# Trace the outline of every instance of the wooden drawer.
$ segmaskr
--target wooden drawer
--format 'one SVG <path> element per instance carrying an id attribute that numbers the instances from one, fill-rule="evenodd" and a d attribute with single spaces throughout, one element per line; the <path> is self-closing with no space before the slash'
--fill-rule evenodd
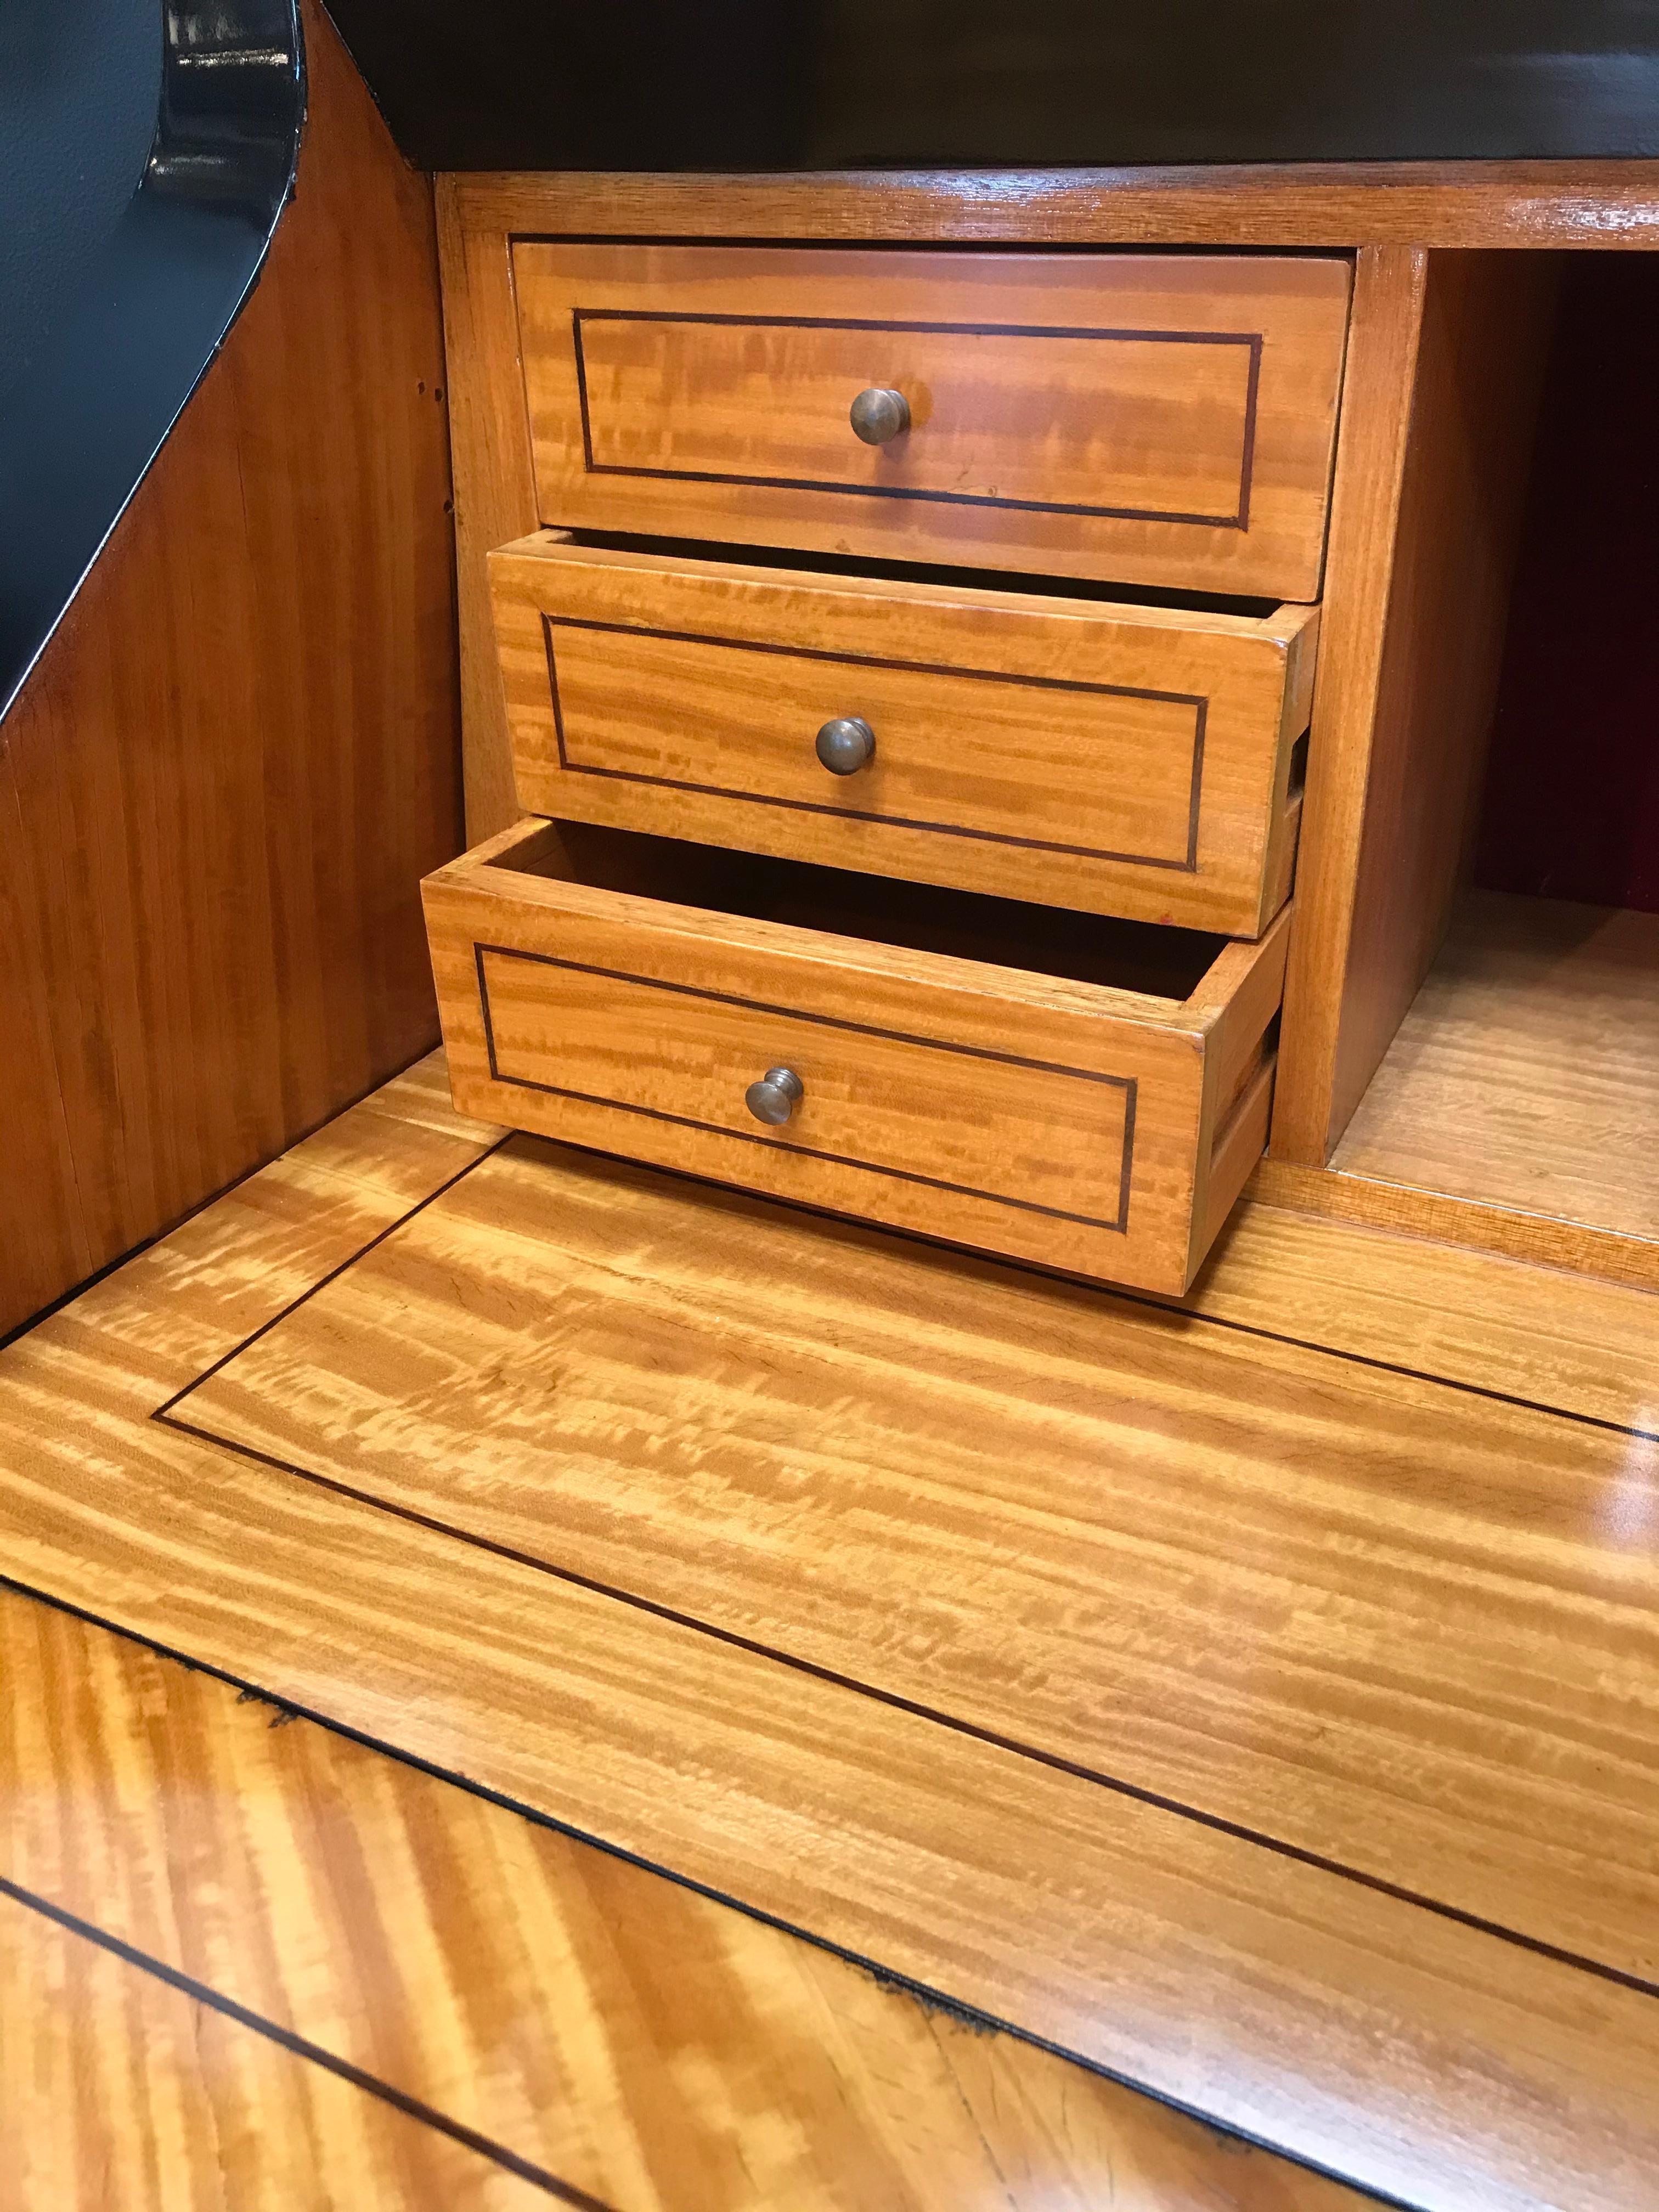
<path id="1" fill-rule="evenodd" d="M 1262 619 L 582 550 L 545 533 L 490 556 L 492 595 L 520 804 L 530 812 L 605 823 L 1052 904 L 1242 935 L 1257 935 L 1289 894 L 1301 795 L 1291 788 L 1293 749 L 1309 719 L 1317 611 L 1289 605 Z M 877 739 L 870 763 L 850 775 L 830 773 L 814 750 L 817 730 L 836 717 L 862 719 Z"/>
<path id="2" fill-rule="evenodd" d="M 427 879 L 427 918 L 452 1079 L 460 1110 L 809 1204 L 1159 1291 L 1183 1290 L 1264 1146 L 1289 913 L 1255 945 L 915 886 L 580 824 L 522 824 Z M 748 1087 L 778 1066 L 797 1073 L 805 1095 L 784 1127 L 763 1125 L 745 1103 Z"/>
<path id="3" fill-rule="evenodd" d="M 1317 597 L 1352 272 L 1346 259 L 1193 254 L 925 252 L 520 241 L 513 251 L 541 519 L 548 524 L 996 567 L 1306 602 Z M 911 426 L 884 446 L 862 443 L 848 422 L 851 401 L 870 386 L 902 392 Z"/>

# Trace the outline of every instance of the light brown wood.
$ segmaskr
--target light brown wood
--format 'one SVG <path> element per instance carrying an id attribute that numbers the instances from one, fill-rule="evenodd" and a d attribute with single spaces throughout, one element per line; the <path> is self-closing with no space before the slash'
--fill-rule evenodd
<path id="1" fill-rule="evenodd" d="M 1584 2202 L 1647 2212 L 1652 2166 L 1652 1998 L 1316 1867 L 1067 1776 L 422 1529 L 163 1428 L 149 1412 L 293 1297 L 301 1251 L 316 1273 L 337 1262 L 349 1211 L 372 1236 L 410 1171 L 398 1136 L 388 1166 L 359 1161 L 344 1123 L 329 1135 L 325 1170 L 315 1139 L 11 1349 L 0 1365 L 0 1508 L 9 1571 L 356 1727 L 557 1813 L 1049 2037 L 1376 2186 L 1454 2211 Z M 864 1231 L 796 1222 L 791 1233 L 927 1272 L 920 1297 L 889 1285 L 907 1348 L 921 1345 L 950 1284 L 985 1322 L 986 1284 L 1123 1316 L 1122 1302 L 968 1264 Z M 1449 1469 L 1486 1511 L 1527 1513 L 1509 1411 L 1443 1411 L 1444 1393 L 1422 1430 L 1430 1476 L 1412 1525 L 1439 1513 Z M 613 1220 L 605 1251 L 622 1310 L 660 1267 L 667 1291 L 686 1247 L 673 1211 L 709 1197 L 640 1175 L 671 1211 Z M 1406 1382 L 1352 1370 L 1354 1425 L 1333 1419 L 1322 1481 L 1348 1468 L 1350 1444 L 1389 1459 Z M 489 1310 L 507 1329 L 519 1304 L 537 1359 L 549 1273 L 515 1225 L 494 1254 Z M 1545 1608 L 1571 1584 L 1560 1541 L 1530 1523 L 1511 1565 Z M 1325 1420 L 1334 1401 L 1285 1364 L 1259 1369 L 1261 1413 Z M 1231 1682 L 1251 1681 L 1256 1609 L 1216 1627 Z M 1638 1609 L 1647 1559 L 1599 1522 L 1603 1555 Z M 684 1310 L 703 1364 L 739 1341 L 688 1291 Z M 938 1439 L 966 1437 L 986 1401 L 970 1372 Z M 1479 1547 L 1460 1565 L 1440 1534 L 1442 1569 L 1478 1594 L 1492 1561 Z M 872 1279 L 861 1268 L 839 1274 L 836 1294 L 863 1328 Z M 425 1109 L 410 1139 L 453 1149 L 475 1139 Z M 1172 1406 L 1127 1431 L 1176 1445 L 1182 1427 Z M 1579 1911 L 1593 1868 L 1576 1866 L 1553 1909 Z M 1473 1712 L 1464 1748 L 1487 1787 L 1486 1737 Z M 422 1358 L 416 1305 L 398 1308 L 398 1344 Z M 1620 1726 L 1618 1771 L 1644 1741 L 1635 1708 Z M 1286 1437 L 1261 1481 L 1311 1463 Z M 1044 1333 L 1012 1321 L 1020 1377 Z M 629 1319 L 605 1332 L 606 1356 L 633 1356 Z M 1372 1602 L 1386 1616 L 1413 1587 L 1395 1575 Z M 1584 1737 L 1602 1789 L 1615 1771 L 1600 1736 Z M 1581 1431 L 1530 1416 L 1532 1439 L 1556 1427 L 1576 1452 Z M 752 1201 L 720 1197 L 716 1207 L 790 1219 Z M 1194 1322 L 1168 1339 L 1177 1377 Z M 1109 1496 L 1128 1462 L 1096 1462 Z M 753 1248 L 732 1263 L 752 1296 Z M 1500 1610 L 1462 1660 L 1478 1665 Z M 1339 1516 L 1328 1559 L 1349 1551 Z M 1508 1893 L 1482 1880 L 1488 1912 Z M 426 1276 L 418 1299 L 451 1294 Z"/>
<path id="2" fill-rule="evenodd" d="M 500 226 L 477 220 L 465 179 L 438 178 L 435 189 L 454 486 L 455 549 L 465 754 L 465 803 L 468 840 L 476 842 L 494 835 L 517 818 L 511 757 L 492 635 L 485 556 L 489 549 L 533 530 L 537 512 L 507 233 Z"/>
<path id="3" fill-rule="evenodd" d="M 1433 1375 L 1466 1390 L 1541 1404 L 1627 1431 L 1659 1431 L 1654 1377 L 1659 1361 L 1659 1297 L 1634 1287 L 1578 1277 L 1461 1245 L 1426 1241 L 1427 1229 L 1405 1235 L 1294 1207 L 1306 1186 L 1340 1193 L 1358 1179 L 1263 1162 L 1188 1298 L 1191 1307 L 1227 1322 L 1341 1351 L 1357 1358 Z M 1271 1204 L 1257 1194 L 1285 1187 L 1286 1204 Z"/>
<path id="4" fill-rule="evenodd" d="M 1353 576 L 1350 620 L 1365 626 L 1365 678 L 1316 702 L 1306 863 L 1325 894 L 1303 908 L 1315 916 L 1298 948 L 1298 976 L 1287 997 L 1287 1077 L 1274 1155 L 1319 1166 L 1336 1143 L 1433 958 L 1444 933 L 1467 851 L 1496 696 L 1511 580 L 1556 288 L 1553 259 L 1447 252 L 1429 260 L 1419 344 L 1408 379 L 1409 434 L 1400 464 L 1392 532 L 1386 484 L 1361 491 L 1377 508 L 1361 526 L 1376 563 Z"/>
<path id="5" fill-rule="evenodd" d="M 1647 1245 L 1651 1266 L 1659 1252 L 1659 917 L 1492 893 L 1466 894 L 1451 934 L 1332 1159 L 1336 1170 L 1355 1176 L 1621 1235 Z"/>
<path id="6" fill-rule="evenodd" d="M 1358 254 L 1332 507 L 1327 585 L 1297 856 L 1298 926 L 1291 943 L 1271 1143 L 1272 1157 L 1322 1166 L 1325 1162 L 1372 737 L 1382 665 L 1389 597 L 1428 279 L 1429 256 L 1413 246 L 1368 246 Z"/>
<path id="7" fill-rule="evenodd" d="M 454 644 L 442 353 L 429 190 L 402 161 L 320 8 L 307 6 L 310 111 L 295 202 L 279 225 L 260 283 L 6 720 L 0 781 L 0 1012 L 12 1053 L 0 1178 L 0 1334 L 167 1224 L 433 1043 L 435 1024 L 414 884 L 458 848 Z"/>
<path id="8" fill-rule="evenodd" d="M 441 180 L 477 228 L 545 234 L 933 242 L 940 240 L 985 245 L 1183 246 L 1355 248 L 1370 246 L 1650 250 L 1659 245 L 1659 185 L 1650 160 L 1240 164 L 985 173 L 859 171 L 729 175 L 498 173 L 448 176 Z"/>
<path id="9" fill-rule="evenodd" d="M 1325 2212 L 1359 2203 L 1346 2191 L 1012 2037 L 960 2021 L 817 1947 L 362 1745 L 239 1696 L 234 1688 L 25 1597 L 0 1598 L 0 1646 L 9 1702 L 0 1746 L 5 1875 L 62 1907 L 587 2197 L 635 2212 L 1091 2212 L 1106 2198 L 1132 2212 L 1214 2205 Z M 98 2139 L 74 2107 L 9 2128 L 25 2158 Z M 301 2136 L 294 2188 L 327 2187 L 328 2139 Z"/>
<path id="10" fill-rule="evenodd" d="M 173 1419 L 374 1498 L 974 1727 L 1632 1974 L 1659 1980 L 1659 1884 L 1650 1850 L 1659 1800 L 1650 1601 L 1659 1548 L 1640 1528 L 1644 1447 L 1607 1433 L 1072 1286 L 961 1273 L 957 1260 L 515 1142 L 179 1401 Z M 1470 1776 L 1466 1727 L 1483 1714 L 1495 1765 Z M 1524 1564 L 1540 1541 L 1561 1562 L 1547 1590 Z M 1591 1747 L 1619 1737 L 1626 1753 L 1609 1765 Z M 1633 1547 L 1606 1526 L 1632 1519 Z"/>
<path id="11" fill-rule="evenodd" d="M 465 2212 L 541 2212 L 550 2201 L 543 2189 L 454 2140 L 11 1899 L 0 1895 L 0 2107 L 4 2110 L 5 2172 L 0 2191 L 9 2212 L 360 2212 L 365 2208 L 465 2208 Z"/>
<path id="12" fill-rule="evenodd" d="M 1339 1139 L 1443 940 L 1468 851 L 1496 698 L 1524 498 L 1557 289 L 1554 258 L 1439 254 L 1431 264 L 1376 706 L 1328 1142 Z"/>
<path id="13" fill-rule="evenodd" d="M 969 913 L 975 934 L 957 946 L 939 893 L 920 900 L 921 938 L 890 924 L 888 889 L 772 862 L 785 872 L 752 897 L 723 882 L 734 865 L 714 852 L 705 893 L 647 898 L 592 860 L 574 830 L 514 830 L 428 879 L 424 890 L 452 1078 L 460 1110 L 1053 1266 L 1164 1290 L 1184 1290 L 1215 1224 L 1202 1172 L 1240 1079 L 1277 1006 L 1288 933 L 1284 915 L 1259 945 L 1230 947 L 1214 962 L 1211 940 L 1196 939 L 1190 981 L 1113 988 L 1113 954 L 1124 928 L 1004 905 Z M 797 1073 L 806 1094 L 784 1131 L 759 1125 L 744 1103 L 748 1087 L 780 1065 Z M 1023 918 L 1067 933 L 1063 966 L 1045 974 L 1018 966 Z M 1133 948 L 1167 958 L 1165 940 L 1140 935 Z M 1212 963 L 1224 979 L 1200 999 Z"/>
<path id="14" fill-rule="evenodd" d="M 1639 1289 L 1659 1289 L 1659 1249 L 1650 1242 L 1480 1200 L 1471 1200 L 1334 1169 L 1314 1170 L 1266 1158 L 1256 1167 L 1252 1185 L 1267 1202 L 1338 1221 L 1396 1231 L 1412 1237 L 1449 1243 L 1534 1265 L 1559 1268 Z"/>
<path id="15" fill-rule="evenodd" d="M 492 596 L 520 803 L 532 813 L 590 820 L 1068 907 L 1241 935 L 1258 936 L 1287 895 L 1294 851 L 1293 745 L 1306 729 L 1319 617 L 1302 605 L 1257 618 L 584 549 L 547 532 L 489 556 Z M 820 724 L 860 715 L 877 733 L 874 760 L 854 776 L 834 777 L 813 751 Z"/>
<path id="16" fill-rule="evenodd" d="M 1317 599 L 1349 289 L 1348 264 L 1337 258 L 941 255 L 526 241 L 513 251 L 540 515 L 544 523 L 970 564 L 1299 600 Z M 862 444 L 847 420 L 851 400 L 870 385 L 904 391 L 912 427 L 887 446 Z"/>

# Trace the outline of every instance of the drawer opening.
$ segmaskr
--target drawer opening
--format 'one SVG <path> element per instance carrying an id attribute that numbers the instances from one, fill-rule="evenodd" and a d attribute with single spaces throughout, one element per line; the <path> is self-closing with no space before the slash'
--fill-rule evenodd
<path id="1" fill-rule="evenodd" d="M 549 821 L 486 865 L 754 920 L 765 921 L 915 951 L 947 955 L 1182 1003 L 1192 996 L 1231 939 L 1207 933 L 1081 913 L 964 890 L 950 890 L 589 823 Z"/>
<path id="2" fill-rule="evenodd" d="M 1137 586 L 1048 574 L 834 554 L 823 551 L 562 526 L 552 534 L 580 549 L 641 554 L 655 558 L 741 563 L 746 567 L 850 578 L 919 583 L 946 592 L 981 590 L 1116 605 L 1145 606 L 1266 620 L 1278 613 L 1282 603 L 1275 599 Z"/>

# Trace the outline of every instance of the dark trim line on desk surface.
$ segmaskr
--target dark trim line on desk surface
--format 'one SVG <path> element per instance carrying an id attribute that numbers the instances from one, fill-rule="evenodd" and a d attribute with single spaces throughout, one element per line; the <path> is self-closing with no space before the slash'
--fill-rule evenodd
<path id="1" fill-rule="evenodd" d="M 605 2202 L 558 2178 L 499 2142 L 190 1975 L 0 1873 L 0 1897 L 38 1915 L 63 1930 L 159 1981 L 196 2003 L 232 2021 L 483 2158 L 579 2212 L 613 2212 Z M 100 1627 L 106 1624 L 2 1577 L 0 1588 L 39 1600 Z M 137 1637 L 160 1656 L 175 1657 Z"/>
<path id="2" fill-rule="evenodd" d="M 172 0 L 160 10 L 164 38 L 161 100 L 153 147 L 135 194 L 66 314 L 31 351 L 0 412 L 0 717 L 13 702 L 252 291 L 295 177 L 304 111 L 304 58 L 296 0 Z"/>

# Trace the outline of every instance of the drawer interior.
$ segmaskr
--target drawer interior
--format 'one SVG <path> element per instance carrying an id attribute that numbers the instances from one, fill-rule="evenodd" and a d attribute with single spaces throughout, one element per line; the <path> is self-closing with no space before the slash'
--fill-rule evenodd
<path id="1" fill-rule="evenodd" d="M 748 919 L 771 921 L 896 948 L 965 958 L 1181 1003 L 1191 997 L 1230 940 L 1207 933 L 1123 920 L 740 852 L 605 826 L 561 821 L 529 831 L 486 865 Z"/>

